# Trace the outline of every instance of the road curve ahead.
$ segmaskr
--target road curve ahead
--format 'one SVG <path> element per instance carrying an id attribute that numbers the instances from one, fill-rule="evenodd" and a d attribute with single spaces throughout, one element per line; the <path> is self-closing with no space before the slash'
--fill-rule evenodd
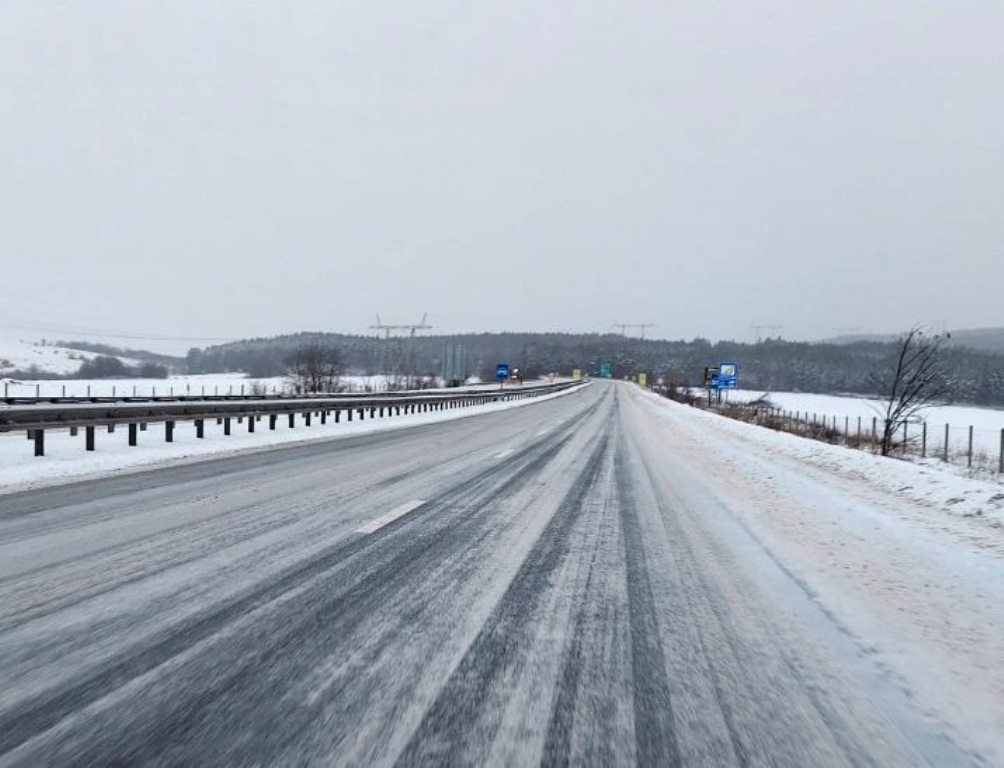
<path id="1" fill-rule="evenodd" d="M 947 740 L 917 718 L 888 683 L 854 659 L 845 637 L 742 527 L 714 508 L 672 464 L 671 437 L 652 430 L 645 400 L 630 384 L 596 383 L 571 395 L 506 411 L 417 428 L 296 446 L 0 498 L 0 765 L 688 765 L 883 766 L 966 762 Z"/>

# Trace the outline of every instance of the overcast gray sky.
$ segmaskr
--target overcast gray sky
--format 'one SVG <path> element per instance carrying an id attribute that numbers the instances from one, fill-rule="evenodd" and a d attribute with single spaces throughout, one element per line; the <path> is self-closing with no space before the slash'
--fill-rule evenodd
<path id="1" fill-rule="evenodd" d="M 843 326 L 892 332 L 917 321 L 960 327 L 1004 324 L 1004 2 L 988 1 L 601 2 L 590 0 L 458 2 L 12 2 L 0 1 L 0 328 L 106 329 L 153 335 L 241 337 L 302 329 L 364 330 L 376 310 L 389 322 L 415 322 L 426 310 L 436 330 L 607 330 L 613 321 L 658 323 L 653 335 L 750 338 L 750 323 L 781 323 L 788 338 L 822 337 Z"/>

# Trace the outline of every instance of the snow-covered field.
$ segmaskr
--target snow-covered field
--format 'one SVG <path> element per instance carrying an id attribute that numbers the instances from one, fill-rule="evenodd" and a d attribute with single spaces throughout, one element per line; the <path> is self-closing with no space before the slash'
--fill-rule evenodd
<path id="1" fill-rule="evenodd" d="M 82 397 L 250 394 L 256 393 L 273 394 L 289 392 L 291 388 L 290 380 L 285 377 L 251 378 L 241 373 L 218 373 L 214 374 L 179 375 L 161 379 L 130 378 L 126 379 L 85 379 L 4 381 L 0 389 L 5 396 Z M 382 375 L 367 376 L 342 376 L 339 385 L 349 392 L 386 392 L 389 377 Z M 480 385 L 480 379 L 470 379 L 468 385 L 473 386 Z M 439 382 L 426 382 L 433 385 Z"/>
<path id="2" fill-rule="evenodd" d="M 973 426 L 974 451 L 983 453 L 992 458 L 997 457 L 1000 448 L 1001 432 L 1004 427 L 1004 410 L 972 406 L 944 405 L 928 408 L 920 414 L 928 426 L 929 453 L 935 453 L 943 445 L 945 424 L 949 424 L 949 446 L 951 451 L 962 451 L 967 449 L 969 425 Z M 751 390 L 738 390 L 728 393 L 728 399 L 735 401 L 752 401 L 766 394 L 774 405 L 788 411 L 797 412 L 821 419 L 825 416 L 830 424 L 836 416 L 838 430 L 843 431 L 847 418 L 851 433 L 856 432 L 858 416 L 862 419 L 863 429 L 870 430 L 872 417 L 877 417 L 881 426 L 884 405 L 880 400 L 861 397 L 784 392 L 766 392 Z"/>
<path id="3" fill-rule="evenodd" d="M 164 466 L 187 460 L 240 451 L 266 450 L 277 445 L 319 439 L 330 439 L 439 422 L 517 407 L 563 396 L 578 387 L 539 397 L 452 410 L 396 416 L 392 418 L 321 424 L 316 418 L 308 429 L 298 417 L 296 427 L 290 430 L 283 419 L 276 431 L 269 431 L 265 422 L 258 423 L 256 432 L 248 433 L 244 424 L 233 423 L 231 436 L 223 436 L 223 427 L 210 420 L 206 421 L 204 439 L 197 439 L 192 422 L 178 422 L 172 444 L 164 441 L 164 424 L 150 424 L 146 432 L 140 432 L 138 446 L 128 447 L 126 428 L 121 425 L 111 434 L 101 429 L 96 436 L 96 452 L 85 453 L 82 433 L 72 438 L 67 430 L 46 430 L 46 456 L 35 458 L 23 431 L 0 433 L 0 492 L 8 492 L 77 479 L 93 477 L 144 467 Z"/>

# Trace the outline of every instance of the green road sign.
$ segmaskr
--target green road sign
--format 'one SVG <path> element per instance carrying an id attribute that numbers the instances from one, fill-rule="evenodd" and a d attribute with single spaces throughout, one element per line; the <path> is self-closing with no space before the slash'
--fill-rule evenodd
<path id="1" fill-rule="evenodd" d="M 612 378 L 612 364 L 609 362 L 600 362 L 599 373 L 600 377 L 608 378 Z"/>

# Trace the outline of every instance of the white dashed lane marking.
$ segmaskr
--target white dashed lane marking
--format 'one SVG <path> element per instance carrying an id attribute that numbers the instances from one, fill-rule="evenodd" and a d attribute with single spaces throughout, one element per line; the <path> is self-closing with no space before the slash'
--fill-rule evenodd
<path id="1" fill-rule="evenodd" d="M 366 534 L 370 534 L 419 507 L 426 502 L 423 500 L 411 500 L 400 505 L 383 515 L 361 526 L 355 530 L 355 533 Z"/>

